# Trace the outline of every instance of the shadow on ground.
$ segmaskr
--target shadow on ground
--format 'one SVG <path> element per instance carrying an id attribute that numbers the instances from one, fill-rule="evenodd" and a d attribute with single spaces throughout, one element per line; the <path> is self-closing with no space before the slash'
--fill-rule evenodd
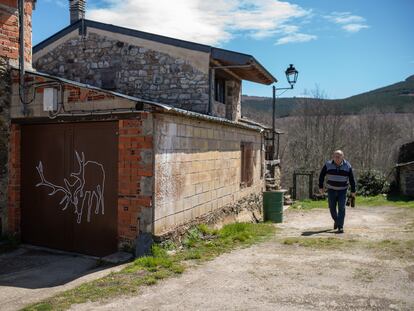
<path id="1" fill-rule="evenodd" d="M 94 272 L 110 267 L 108 265 L 104 266 L 99 264 L 99 262 L 96 258 L 64 253 L 58 253 L 51 251 L 40 249 L 20 248 L 15 251 L 0 255 L 0 288 L 4 286 L 9 287 L 15 287 L 31 289 L 35 289 L 51 287 L 62 285 L 88 274 Z"/>
<path id="2" fill-rule="evenodd" d="M 337 234 L 338 232 L 336 230 L 330 229 L 323 229 L 325 230 L 309 231 L 303 231 L 301 234 L 301 236 L 309 236 L 325 233 Z"/>

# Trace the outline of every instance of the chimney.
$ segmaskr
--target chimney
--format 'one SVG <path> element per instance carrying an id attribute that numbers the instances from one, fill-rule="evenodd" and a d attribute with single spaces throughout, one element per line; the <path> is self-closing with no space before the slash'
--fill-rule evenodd
<path id="1" fill-rule="evenodd" d="M 77 22 L 77 21 L 85 18 L 85 14 L 86 0 L 69 0 L 70 12 L 70 24 Z"/>

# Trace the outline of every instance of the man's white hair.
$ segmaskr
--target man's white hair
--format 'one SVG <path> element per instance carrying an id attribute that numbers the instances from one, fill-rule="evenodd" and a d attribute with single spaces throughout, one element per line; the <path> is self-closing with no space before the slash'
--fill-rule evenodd
<path id="1" fill-rule="evenodd" d="M 338 149 L 339 150 L 335 150 L 333 153 L 334 155 L 337 154 L 341 155 L 343 158 L 344 154 L 343 151 Z"/>

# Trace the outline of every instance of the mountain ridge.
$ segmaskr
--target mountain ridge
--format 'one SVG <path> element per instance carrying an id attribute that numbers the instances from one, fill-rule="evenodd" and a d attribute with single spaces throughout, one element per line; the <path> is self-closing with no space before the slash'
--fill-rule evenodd
<path id="1" fill-rule="evenodd" d="M 324 103 L 325 104 L 333 105 L 335 113 L 342 114 L 362 114 L 368 112 L 376 111 L 382 113 L 414 113 L 414 74 L 402 81 L 349 97 L 342 99 L 326 99 L 298 97 L 288 98 L 276 98 L 276 117 L 284 117 L 297 115 L 300 108 L 304 105 Z M 256 113 L 267 113 L 272 111 L 272 97 L 267 97 L 242 95 L 242 113 L 246 113 L 249 115 Z"/>

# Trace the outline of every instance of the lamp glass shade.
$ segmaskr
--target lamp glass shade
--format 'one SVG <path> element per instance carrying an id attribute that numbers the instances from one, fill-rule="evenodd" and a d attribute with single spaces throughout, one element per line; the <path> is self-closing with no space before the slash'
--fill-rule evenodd
<path id="1" fill-rule="evenodd" d="M 285 72 L 288 83 L 292 85 L 296 83 L 298 75 L 298 72 L 293 65 L 294 64 L 290 64 L 290 65 L 286 70 Z"/>

